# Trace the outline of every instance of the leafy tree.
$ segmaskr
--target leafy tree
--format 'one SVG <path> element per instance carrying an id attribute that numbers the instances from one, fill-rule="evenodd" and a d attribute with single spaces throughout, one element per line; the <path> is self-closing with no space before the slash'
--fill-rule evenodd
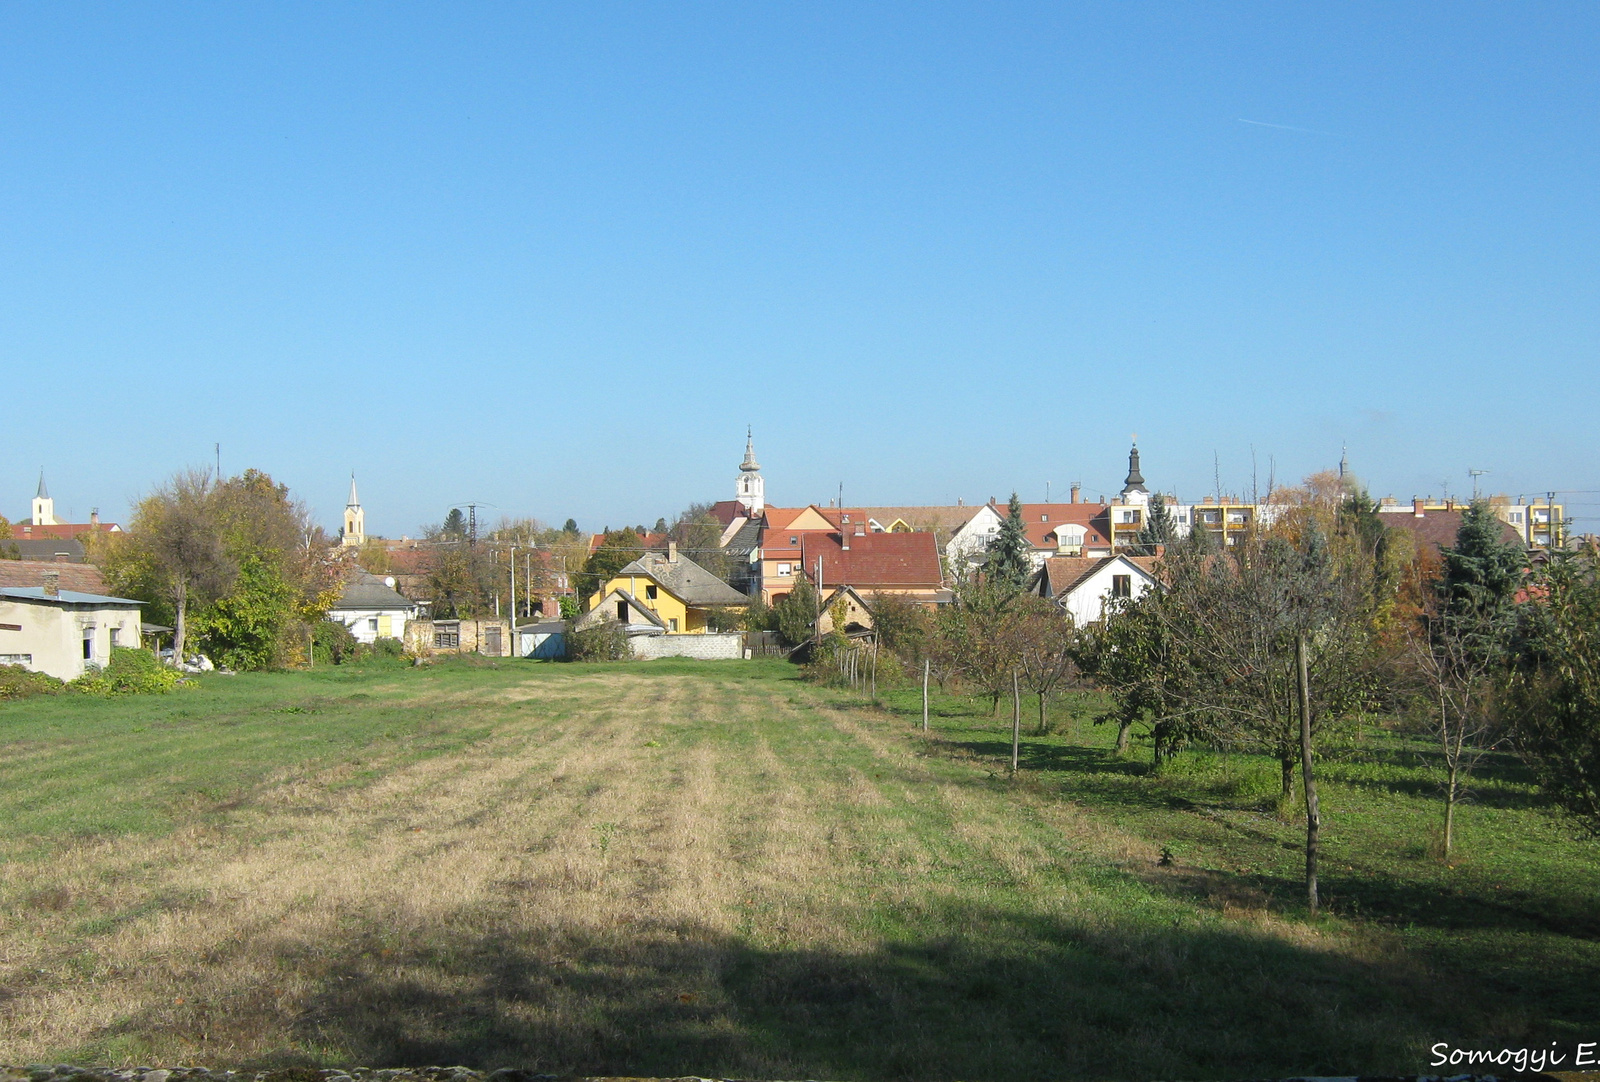
<path id="1" fill-rule="evenodd" d="M 102 565 L 108 581 L 119 594 L 157 603 L 156 614 L 172 617 L 175 626 L 174 647 L 175 661 L 187 656 L 190 605 L 203 604 L 223 595 L 232 585 L 239 567 L 226 551 L 216 489 L 208 471 L 191 470 L 177 474 L 137 503 L 126 533 L 108 545 Z"/>
<path id="2" fill-rule="evenodd" d="M 712 505 L 707 503 L 694 503 L 677 516 L 670 528 L 664 531 L 677 546 L 679 551 L 708 571 L 743 592 L 747 586 L 748 564 L 731 556 L 720 544 L 724 526 L 712 512 Z"/>
<path id="3" fill-rule="evenodd" d="M 1011 689 L 1012 676 L 1020 664 L 1024 641 L 1014 613 L 1025 599 L 1007 582 L 996 583 L 986 575 L 959 585 L 955 603 L 943 607 L 935 618 L 936 631 L 929 645 L 929 657 L 942 682 L 952 679 L 973 682 L 991 697 L 992 712 L 998 716 L 1001 697 Z"/>
<path id="4" fill-rule="evenodd" d="M 642 542 L 637 532 L 630 527 L 614 532 L 608 530 L 603 534 L 601 543 L 585 561 L 581 572 L 574 576 L 574 586 L 580 598 L 584 602 L 623 567 L 640 557 L 644 551 Z"/>
<path id="5" fill-rule="evenodd" d="M 1010 498 L 1007 515 L 988 547 L 984 573 L 988 581 L 1002 591 L 1014 594 L 1022 591 L 1032 570 L 1031 546 L 1027 539 L 1019 496 L 1014 492 Z"/>
<path id="6" fill-rule="evenodd" d="M 240 559 L 233 587 L 196 616 L 196 630 L 217 663 L 233 669 L 258 669 L 270 667 L 277 659 L 277 652 L 287 621 L 295 607 L 295 588 L 266 555 L 252 553 Z"/>
<path id="7" fill-rule="evenodd" d="M 1530 602 L 1522 607 L 1519 645 L 1501 704 L 1515 746 L 1529 764 L 1544 791 L 1590 833 L 1600 834 L 1600 556 L 1592 547 L 1580 554 L 1555 553 L 1529 584 Z"/>
<path id="8" fill-rule="evenodd" d="M 867 599 L 875 636 L 881 648 L 892 652 L 905 659 L 910 667 L 919 667 L 934 629 L 932 616 L 926 608 L 900 594 L 878 593 Z"/>
<path id="9" fill-rule="evenodd" d="M 375 538 L 369 538 L 360 547 L 356 556 L 356 563 L 362 570 L 375 575 L 387 575 L 393 569 L 393 560 L 389 550 L 381 541 Z"/>
<path id="10" fill-rule="evenodd" d="M 811 637 L 813 625 L 818 615 L 818 594 L 808 578 L 801 576 L 790 591 L 781 598 L 773 607 L 776 616 L 777 630 L 784 641 L 792 647 L 801 645 Z"/>
<path id="11" fill-rule="evenodd" d="M 1146 520 L 1137 537 L 1137 544 L 1141 552 L 1147 555 L 1155 555 L 1159 546 L 1171 545 L 1178 540 L 1177 524 L 1166 504 L 1165 497 L 1161 492 L 1155 492 L 1150 495 L 1146 516 Z"/>

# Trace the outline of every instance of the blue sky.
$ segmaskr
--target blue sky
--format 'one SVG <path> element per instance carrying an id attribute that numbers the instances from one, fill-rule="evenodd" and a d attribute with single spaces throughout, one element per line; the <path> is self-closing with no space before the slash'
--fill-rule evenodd
<path id="1" fill-rule="evenodd" d="M 1592 4 L 586 5 L 17 5 L 0 6 L 0 352 L 7 406 L 0 444 L 1 510 L 22 513 L 42 465 L 62 513 L 120 516 L 140 493 L 186 464 L 269 470 L 334 527 L 355 469 L 372 531 L 399 536 L 466 500 L 589 529 L 668 517 L 694 499 L 728 498 L 750 423 L 774 502 L 902 503 L 1061 493 L 1077 479 L 1092 497 L 1118 488 L 1135 431 L 1149 482 L 1189 498 L 1333 466 L 1343 443 L 1375 494 L 1469 493 L 1468 467 L 1496 492 L 1568 491 L 1582 529 L 1600 528 L 1595 412 L 1600 396 L 1600 8 Z"/>

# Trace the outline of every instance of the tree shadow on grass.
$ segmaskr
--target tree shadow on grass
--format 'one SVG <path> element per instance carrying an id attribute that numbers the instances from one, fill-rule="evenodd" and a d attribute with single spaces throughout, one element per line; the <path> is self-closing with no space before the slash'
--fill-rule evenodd
<path id="1" fill-rule="evenodd" d="M 1362 960 L 1240 922 L 1151 919 L 1077 924 L 989 909 L 940 914 L 961 936 L 907 939 L 861 953 L 763 948 L 694 924 L 523 933 L 495 927 L 429 930 L 430 946 L 382 955 L 375 938 L 358 936 L 279 960 L 315 980 L 315 992 L 288 1024 L 301 1047 L 328 1049 L 323 1058 L 346 1065 L 463 1064 L 484 1069 L 513 1066 L 557 1074 L 855 1079 L 1212 1078 L 1420 1072 L 1428 1042 L 1495 1036 L 1537 1006 L 1480 995 L 1469 983 L 1440 988 L 1404 962 Z M 263 1067 L 315 1062 L 289 1053 L 242 1065 Z"/>

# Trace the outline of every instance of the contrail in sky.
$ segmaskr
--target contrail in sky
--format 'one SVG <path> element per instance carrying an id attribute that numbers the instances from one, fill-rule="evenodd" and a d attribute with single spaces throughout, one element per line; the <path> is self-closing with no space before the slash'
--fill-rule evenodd
<path id="1" fill-rule="evenodd" d="M 1247 124 L 1310 134 L 1333 135 L 1333 133 L 1319 130 L 1274 123 L 1257 121 L 1244 118 L 1237 118 L 1239 122 Z"/>

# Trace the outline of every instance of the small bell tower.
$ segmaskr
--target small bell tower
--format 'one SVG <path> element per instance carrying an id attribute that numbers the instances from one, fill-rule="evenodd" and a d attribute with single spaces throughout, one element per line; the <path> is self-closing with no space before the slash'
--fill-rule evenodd
<path id="1" fill-rule="evenodd" d="M 352 473 L 349 497 L 344 513 L 344 522 L 341 538 L 342 545 L 353 547 L 362 545 L 365 541 L 364 518 L 364 511 L 359 501 L 354 474 Z"/>

